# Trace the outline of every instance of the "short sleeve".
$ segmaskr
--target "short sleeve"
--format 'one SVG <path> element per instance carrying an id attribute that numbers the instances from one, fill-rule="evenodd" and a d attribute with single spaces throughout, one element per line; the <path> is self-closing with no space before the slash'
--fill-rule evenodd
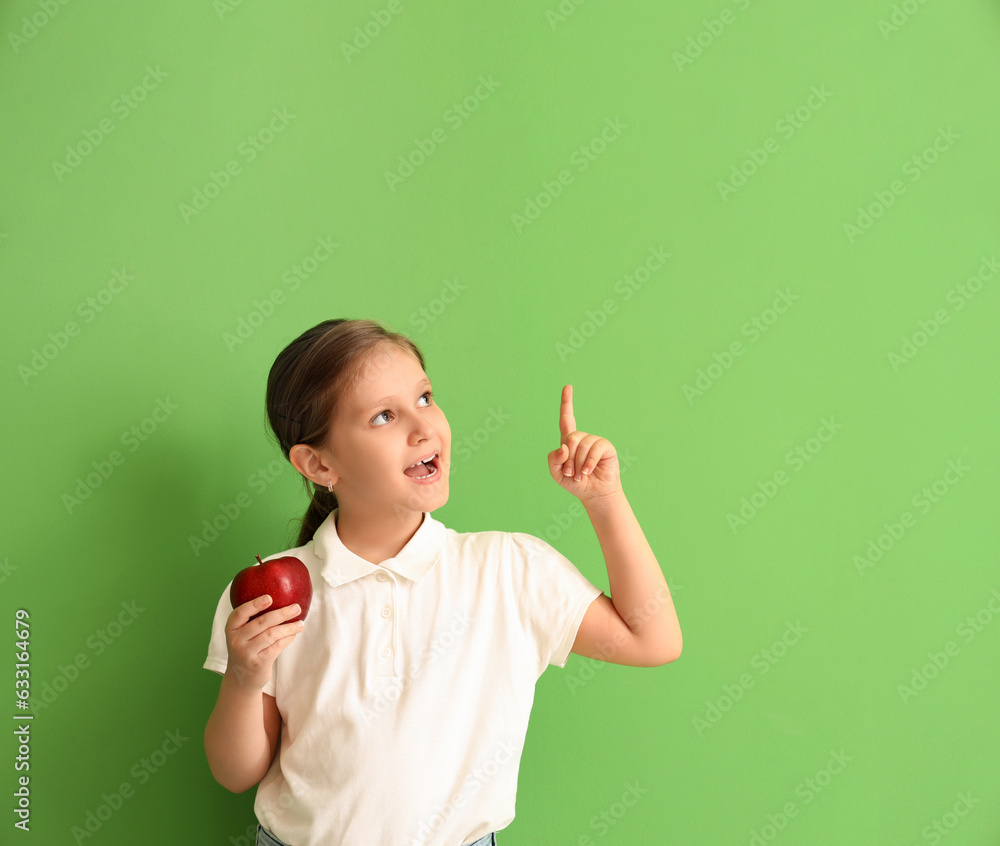
<path id="1" fill-rule="evenodd" d="M 526 533 L 508 533 L 508 564 L 512 588 L 525 632 L 536 646 L 539 662 L 538 673 L 542 672 L 548 664 L 564 667 L 587 609 L 594 599 L 602 594 L 602 590 L 594 585 L 563 555 L 542 539 Z"/>
<path id="2" fill-rule="evenodd" d="M 228 649 L 225 632 L 225 627 L 233 608 L 230 598 L 230 589 L 232 581 L 226 587 L 218 601 L 211 632 L 208 648 L 207 657 L 203 665 L 205 669 L 224 674 L 228 665 Z M 263 688 L 263 692 L 275 696 L 275 677 L 277 670 L 277 660 L 272 667 L 271 677 Z"/>

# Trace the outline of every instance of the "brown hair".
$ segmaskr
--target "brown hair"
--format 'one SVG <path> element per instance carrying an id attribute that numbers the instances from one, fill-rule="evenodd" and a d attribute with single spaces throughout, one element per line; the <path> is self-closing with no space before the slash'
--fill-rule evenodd
<path id="1" fill-rule="evenodd" d="M 424 370 L 424 359 L 418 347 L 406 336 L 389 330 L 376 321 L 357 319 L 332 319 L 323 322 L 307 330 L 286 346 L 276 358 L 269 372 L 266 391 L 266 411 L 270 427 L 286 460 L 293 445 L 302 444 L 320 448 L 326 445 L 341 398 L 354 389 L 366 366 L 385 350 L 385 344 L 392 344 L 413 354 Z M 314 483 L 303 475 L 304 488 L 312 498 L 303 519 L 295 547 L 301 546 L 311 540 L 318 527 L 338 505 L 336 497 L 326 486 Z"/>

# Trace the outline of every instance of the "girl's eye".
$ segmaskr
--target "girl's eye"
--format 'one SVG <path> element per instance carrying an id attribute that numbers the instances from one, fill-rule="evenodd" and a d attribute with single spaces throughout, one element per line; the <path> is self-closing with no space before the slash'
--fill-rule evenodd
<path id="1" fill-rule="evenodd" d="M 371 422 L 374 423 L 385 416 L 391 413 L 387 410 L 384 410 L 374 417 Z M 432 391 L 427 391 L 421 395 L 421 399 L 425 396 L 429 398 L 428 403 L 430 403 L 430 399 L 434 396 Z"/>

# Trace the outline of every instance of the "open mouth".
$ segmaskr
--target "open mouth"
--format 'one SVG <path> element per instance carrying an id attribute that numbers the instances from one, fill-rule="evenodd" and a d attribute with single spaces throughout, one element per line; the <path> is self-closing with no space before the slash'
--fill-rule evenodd
<path id="1" fill-rule="evenodd" d="M 404 469 L 404 474 L 413 479 L 418 480 L 429 480 L 438 476 L 440 472 L 439 456 L 436 452 L 435 454 Z"/>

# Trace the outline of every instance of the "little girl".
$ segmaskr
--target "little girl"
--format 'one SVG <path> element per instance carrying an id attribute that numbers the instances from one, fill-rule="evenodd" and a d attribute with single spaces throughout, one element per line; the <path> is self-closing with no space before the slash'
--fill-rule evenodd
<path id="1" fill-rule="evenodd" d="M 259 783 L 255 801 L 258 846 L 487 846 L 514 818 L 517 773 L 537 679 L 550 663 L 563 668 L 570 652 L 612 663 L 657 667 L 680 656 L 682 637 L 667 583 L 621 488 L 616 450 L 606 439 L 576 430 L 569 384 L 562 389 L 559 448 L 547 454 L 552 479 L 580 500 L 594 527 L 608 568 L 609 598 L 548 543 L 529 534 L 503 531 L 455 532 L 431 516 L 448 501 L 452 433 L 443 411 L 435 402 L 421 353 L 412 341 L 369 320 L 328 320 L 301 334 L 279 354 L 268 376 L 266 403 L 269 422 L 282 451 L 313 491 L 296 546 L 268 557 L 297 556 L 309 569 L 314 593 L 306 621 L 290 623 L 300 607 L 271 608 L 268 595 L 232 608 L 227 584 L 218 602 L 205 667 L 223 674 L 218 699 L 205 730 L 205 748 L 211 771 L 220 784 L 238 794 Z"/>

